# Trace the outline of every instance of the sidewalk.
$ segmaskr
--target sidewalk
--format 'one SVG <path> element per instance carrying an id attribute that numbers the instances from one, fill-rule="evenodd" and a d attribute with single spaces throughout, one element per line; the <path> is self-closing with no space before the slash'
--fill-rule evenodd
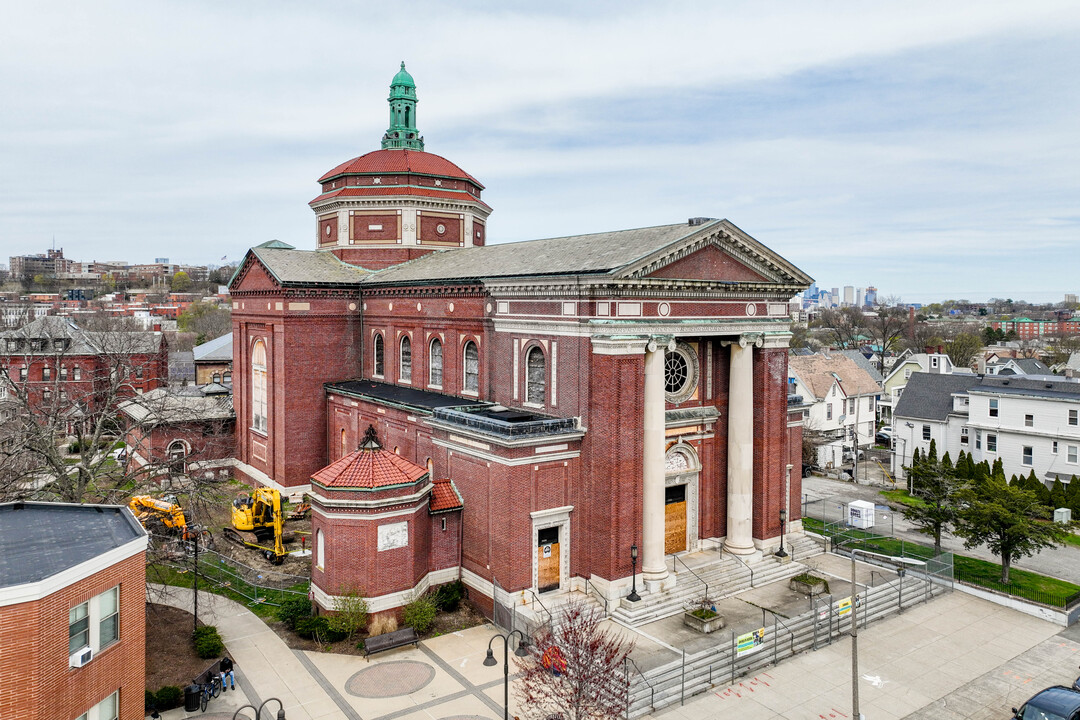
<path id="1" fill-rule="evenodd" d="M 289 720 L 311 720 L 346 717 L 336 704 L 289 647 L 258 617 L 242 605 L 222 596 L 199 591 L 199 620 L 216 625 L 236 666 L 237 686 L 243 692 L 228 692 L 211 701 L 206 712 L 185 713 L 182 708 L 161 713 L 163 720 L 175 720 L 189 717 L 214 718 L 227 711 L 226 717 L 231 718 L 234 711 L 242 705 L 241 696 L 256 707 L 268 698 L 275 697 L 281 700 Z M 192 612 L 193 594 L 190 589 L 151 584 L 150 589 L 155 601 Z M 267 708 L 277 711 L 277 703 L 270 703 Z"/>

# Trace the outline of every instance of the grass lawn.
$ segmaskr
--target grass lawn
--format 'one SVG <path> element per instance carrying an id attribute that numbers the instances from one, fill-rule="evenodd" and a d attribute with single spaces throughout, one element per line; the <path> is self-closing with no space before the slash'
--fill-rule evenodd
<path id="1" fill-rule="evenodd" d="M 206 575 L 200 574 L 199 586 L 200 590 L 222 595 L 248 607 L 251 611 L 264 620 L 276 618 L 277 605 L 286 592 L 263 588 L 257 589 L 241 580 L 229 579 L 230 586 L 226 586 Z M 194 574 L 189 571 L 182 571 L 170 565 L 156 563 L 147 565 L 147 581 L 191 589 L 194 584 Z M 300 583 L 287 589 L 306 595 L 308 588 L 308 583 Z M 266 601 L 253 604 L 251 598 L 257 595 Z"/>
<path id="2" fill-rule="evenodd" d="M 910 495 L 906 490 L 900 489 L 893 490 L 885 490 L 880 493 L 887 500 L 892 503 L 908 506 L 921 507 L 926 505 L 925 501 L 920 498 Z"/>

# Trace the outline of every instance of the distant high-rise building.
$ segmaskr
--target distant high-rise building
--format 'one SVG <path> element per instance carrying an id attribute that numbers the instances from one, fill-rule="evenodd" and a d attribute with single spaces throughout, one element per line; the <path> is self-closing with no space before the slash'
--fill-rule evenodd
<path id="1" fill-rule="evenodd" d="M 864 307 L 866 303 L 865 300 L 865 289 L 860 287 L 856 288 L 855 297 L 855 305 L 859 307 Z"/>
<path id="2" fill-rule="evenodd" d="M 1078 294 L 1066 293 L 1064 297 L 1064 302 L 1072 304 L 1077 304 L 1080 300 L 1078 300 Z"/>
<path id="3" fill-rule="evenodd" d="M 843 303 L 844 306 L 850 306 L 854 305 L 855 298 L 853 286 L 844 286 Z"/>
<path id="4" fill-rule="evenodd" d="M 876 305 L 878 301 L 877 296 L 877 288 L 870 286 L 866 290 L 866 304 L 872 307 Z"/>
<path id="5" fill-rule="evenodd" d="M 839 305 L 840 295 L 839 288 L 833 287 L 831 290 L 831 305 Z"/>

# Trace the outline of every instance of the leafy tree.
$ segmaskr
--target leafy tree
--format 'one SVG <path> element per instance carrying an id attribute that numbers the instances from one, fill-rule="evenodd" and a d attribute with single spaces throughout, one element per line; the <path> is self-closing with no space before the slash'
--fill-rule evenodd
<path id="1" fill-rule="evenodd" d="M 953 365 L 957 367 L 970 367 L 973 360 L 984 344 L 976 334 L 968 332 L 961 332 L 946 343 L 945 349 Z"/>
<path id="2" fill-rule="evenodd" d="M 186 272 L 181 270 L 175 273 L 171 279 L 170 284 L 170 289 L 174 292 L 186 292 L 191 289 L 194 283 Z"/>
<path id="3" fill-rule="evenodd" d="M 1008 586 L 1010 566 L 1018 559 L 1032 555 L 1043 549 L 1061 545 L 1069 533 L 1067 528 L 1057 523 L 1043 521 L 1049 516 L 1049 512 L 1034 492 L 1024 487 L 1010 485 L 1000 476 L 996 475 L 986 480 L 972 483 L 958 493 L 960 508 L 954 528 L 955 534 L 963 538 L 967 549 L 983 545 L 1001 559 L 1001 583 Z"/>
<path id="4" fill-rule="evenodd" d="M 941 536 L 956 522 L 958 509 L 957 502 L 957 494 L 964 484 L 957 476 L 947 453 L 940 461 L 934 459 L 936 449 L 932 441 L 930 453 L 923 459 L 913 459 L 912 467 L 904 468 L 911 478 L 913 494 L 923 500 L 923 504 L 918 506 L 905 506 L 902 512 L 905 518 L 916 526 L 917 531 L 934 539 L 935 554 L 941 554 Z"/>
<path id="5" fill-rule="evenodd" d="M 1005 341 L 1005 332 L 988 325 L 983 329 L 982 336 L 984 345 L 991 345 Z"/>
<path id="6" fill-rule="evenodd" d="M 192 332 L 196 334 L 196 344 L 201 344 L 231 332 L 231 314 L 230 310 L 213 303 L 198 302 L 190 305 L 178 318 L 178 329 L 183 332 Z"/>
<path id="7" fill-rule="evenodd" d="M 353 587 L 344 587 L 339 590 L 335 603 L 334 610 L 335 614 L 328 617 L 329 626 L 332 630 L 342 633 L 349 639 L 366 626 L 368 615 L 368 604 L 361 591 Z"/>
<path id="8" fill-rule="evenodd" d="M 633 648 L 633 643 L 602 627 L 603 614 L 595 608 L 579 600 L 573 600 L 564 605 L 565 617 L 554 629 L 546 625 L 534 637 L 527 656 L 515 660 L 520 674 L 514 688 L 525 718 L 561 717 L 565 720 L 591 720 L 614 719 L 622 716 L 626 707 L 628 688 L 623 665 Z"/>

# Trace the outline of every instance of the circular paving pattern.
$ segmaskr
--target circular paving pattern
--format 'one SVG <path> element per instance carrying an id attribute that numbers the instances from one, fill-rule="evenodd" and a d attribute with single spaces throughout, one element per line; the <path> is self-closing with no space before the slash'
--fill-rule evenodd
<path id="1" fill-rule="evenodd" d="M 346 681 L 344 690 L 352 696 L 370 698 L 383 698 L 407 695 L 420 690 L 432 681 L 435 676 L 435 669 L 426 663 L 410 661 L 394 661 L 380 664 L 357 672 Z"/>

